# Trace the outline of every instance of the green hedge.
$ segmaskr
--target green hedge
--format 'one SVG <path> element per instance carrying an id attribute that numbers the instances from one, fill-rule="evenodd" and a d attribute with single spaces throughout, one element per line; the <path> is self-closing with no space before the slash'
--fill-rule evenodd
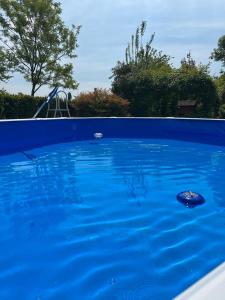
<path id="1" fill-rule="evenodd" d="M 70 102 L 70 112 L 72 117 L 117 116 L 129 116 L 129 114 L 136 116 L 177 116 L 177 104 L 179 100 L 195 100 L 198 104 L 197 109 L 190 117 L 210 117 L 217 116 L 224 117 L 223 85 L 221 84 L 216 88 L 217 86 L 209 76 L 203 73 L 191 73 L 187 74 L 183 72 L 165 72 L 157 73 L 147 71 L 143 72 L 139 72 L 130 76 L 123 77 L 118 81 L 113 83 L 114 94 L 107 90 L 97 89 L 93 92 L 82 93 Z M 34 97 L 22 94 L 14 95 L 1 91 L 0 94 L 0 119 L 12 119 L 31 118 L 44 101 L 44 97 Z M 45 117 L 46 113 L 46 109 L 38 116 Z"/>
<path id="2" fill-rule="evenodd" d="M 169 70 L 167 71 L 158 69 L 160 70 L 140 70 L 127 74 L 122 73 L 115 76 L 112 85 L 112 91 L 116 94 L 127 99 L 130 103 L 131 114 L 134 116 L 178 116 L 177 107 L 178 101 L 185 100 L 192 100 L 196 101 L 197 105 L 196 109 L 190 117 L 212 117 L 218 115 L 219 102 L 216 87 L 211 77 L 207 74 L 198 70 L 190 72 L 185 72 L 181 70 Z"/>
<path id="3" fill-rule="evenodd" d="M 34 115 L 38 108 L 42 103 L 44 99 L 45 98 L 39 97 L 34 97 L 27 95 L 22 94 L 14 95 L 9 94 L 4 92 L 0 92 L 0 118 L 3 119 L 15 119 L 30 118 Z M 39 116 L 44 116 L 44 112 L 41 112 L 43 114 Z"/>
<path id="4" fill-rule="evenodd" d="M 128 114 L 129 106 L 128 102 L 120 97 L 115 95 L 110 92 L 105 90 L 98 89 L 94 91 L 96 92 L 82 93 L 79 95 L 69 104 L 71 116 L 76 117 L 82 117 L 105 116 L 127 116 Z M 4 92 L 0 92 L 0 119 L 14 119 L 31 118 L 43 102 L 45 98 L 41 97 L 34 97 L 27 95 L 22 94 L 14 95 Z M 45 117 L 46 113 L 46 109 L 44 109 L 38 117 Z"/>

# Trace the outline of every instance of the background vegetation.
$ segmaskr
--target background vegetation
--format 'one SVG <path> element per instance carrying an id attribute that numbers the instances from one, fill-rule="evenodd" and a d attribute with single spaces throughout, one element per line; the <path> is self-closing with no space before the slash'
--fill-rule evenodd
<path id="1" fill-rule="evenodd" d="M 171 57 L 156 49 L 152 46 L 156 35 L 151 33 L 149 40 L 145 39 L 147 23 L 143 21 L 137 28 L 126 48 L 124 60 L 118 62 L 112 70 L 112 84 L 111 91 L 96 89 L 92 92 L 82 93 L 73 99 L 70 104 L 71 116 L 177 116 L 181 115 L 179 108 L 180 103 L 194 103 L 192 108 L 181 116 L 192 117 L 217 117 L 225 118 L 225 35 L 219 39 L 217 48 L 212 51 L 211 59 L 221 62 L 222 67 L 220 75 L 216 77 L 210 76 L 210 65 L 197 64 L 189 52 L 176 69 L 171 62 Z M 0 92 L 0 118 L 28 118 L 32 116 L 45 99 L 33 96 L 44 85 L 76 89 L 78 84 L 73 77 L 73 59 L 76 58 L 77 39 L 81 26 L 66 27 L 61 17 L 61 4 L 53 0 L 0 0 L 0 40 L 2 44 L 0 48 L 0 81 L 7 81 L 14 72 L 20 72 L 31 85 L 31 96 L 21 94 L 11 95 L 4 91 Z"/>
<path id="2" fill-rule="evenodd" d="M 101 116 L 107 117 L 112 116 L 128 116 L 129 106 L 129 102 L 126 100 L 114 94 L 109 91 L 101 89 L 97 89 L 93 92 L 81 93 L 70 105 L 70 110 L 72 115 L 81 117 L 96 116 L 98 117 Z"/>
<path id="3" fill-rule="evenodd" d="M 44 100 L 44 98 L 40 97 L 33 97 L 28 95 L 20 94 L 16 95 L 12 95 L 1 90 L 0 95 L 0 118 L 3 119 L 12 119 L 31 118 L 35 113 Z M 39 117 L 44 116 L 45 111 L 43 111 L 41 116 Z"/>
<path id="4" fill-rule="evenodd" d="M 101 89 L 96 89 L 94 92 L 82 93 L 74 99 L 69 104 L 71 116 L 76 117 L 85 117 L 94 116 L 98 117 L 103 116 L 107 117 L 110 116 L 129 116 L 129 102 L 114 94 L 109 91 Z M 35 113 L 40 105 L 43 103 L 44 99 L 43 97 L 34 97 L 27 95 L 22 94 L 14 95 L 9 94 L 4 91 L 0 91 L 0 119 L 10 119 L 31 118 Z M 46 109 L 41 112 L 40 117 L 45 117 L 46 113 Z"/>
<path id="5" fill-rule="evenodd" d="M 73 77 L 73 63 L 70 61 L 76 57 L 77 39 L 81 27 L 72 25 L 72 28 L 68 28 L 63 21 L 61 17 L 62 12 L 60 3 L 52 0 L 0 0 L 0 28 L 1 32 L 0 39 L 2 46 L 0 50 L 0 63 L 8 68 L 0 69 L 1 74 L 0 78 L 6 79 L 10 72 L 18 72 L 22 74 L 25 80 L 31 83 L 31 95 L 34 96 L 37 91 L 44 85 L 52 86 L 57 85 L 72 89 L 76 89 L 78 85 L 76 81 Z"/>
<path id="6" fill-rule="evenodd" d="M 170 62 L 170 57 L 163 54 L 152 47 L 152 43 L 154 40 L 154 34 L 147 43 L 143 44 L 143 37 L 145 32 L 146 24 L 144 21 L 136 30 L 136 34 L 131 36 L 131 41 L 125 51 L 125 60 L 121 62 L 119 61 L 113 69 L 113 74 L 112 91 L 118 95 L 124 97 L 130 101 L 130 110 L 132 115 L 137 116 L 176 116 L 180 114 L 177 108 L 179 101 L 185 102 L 187 99 L 197 103 L 191 114 L 189 112 L 188 116 L 199 117 L 217 117 L 220 105 L 222 105 L 224 94 L 224 77 L 212 78 L 209 73 L 209 65 L 197 65 L 190 53 L 182 60 L 179 68 L 174 68 Z"/>

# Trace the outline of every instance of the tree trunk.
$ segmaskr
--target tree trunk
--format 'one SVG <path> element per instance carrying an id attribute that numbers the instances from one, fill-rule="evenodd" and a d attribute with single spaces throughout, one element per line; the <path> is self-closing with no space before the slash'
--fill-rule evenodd
<path id="1" fill-rule="evenodd" d="M 32 84 L 31 96 L 34 96 L 35 94 L 35 89 L 36 85 L 34 84 Z"/>

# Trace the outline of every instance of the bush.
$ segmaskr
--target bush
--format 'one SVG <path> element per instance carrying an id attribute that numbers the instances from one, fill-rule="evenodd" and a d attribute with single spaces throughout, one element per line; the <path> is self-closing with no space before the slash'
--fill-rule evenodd
<path id="1" fill-rule="evenodd" d="M 33 97 L 28 95 L 20 94 L 16 95 L 12 95 L 1 90 L 0 95 L 0 118 L 3 119 L 13 119 L 30 118 L 32 117 L 42 103 L 44 99 L 45 98 L 37 97 Z M 43 114 L 39 116 L 44 116 L 44 111 Z"/>
<path id="2" fill-rule="evenodd" d="M 73 100 L 70 104 L 70 111 L 72 116 L 86 117 L 91 116 L 127 116 L 128 114 L 129 105 L 127 101 L 115 95 L 108 91 L 99 89 L 94 92 L 82 93 Z M 43 102 L 45 98 L 39 97 L 34 97 L 27 95 L 22 94 L 14 95 L 8 93 L 4 91 L 0 91 L 0 119 L 13 119 L 32 118 L 32 117 Z M 40 113 L 39 117 L 45 117 L 46 113 L 46 108 Z"/>
<path id="3" fill-rule="evenodd" d="M 193 116 L 198 117 L 213 117 L 217 111 L 218 99 L 216 88 L 214 83 L 211 77 L 205 73 L 197 70 L 186 72 L 179 70 L 166 70 L 168 71 L 158 69 L 157 71 L 151 70 L 141 70 L 128 74 L 115 76 L 112 85 L 112 91 L 116 94 L 129 100 L 130 106 L 131 114 L 135 116 L 177 116 L 177 105 L 179 100 L 194 100 L 198 104 Z"/>
<path id="4" fill-rule="evenodd" d="M 224 119 L 225 117 L 225 104 L 222 104 L 219 109 L 219 117 Z"/>
<path id="5" fill-rule="evenodd" d="M 222 75 L 215 79 L 215 83 L 217 90 L 219 98 L 221 104 L 225 104 L 225 73 L 222 74 Z"/>
<path id="6" fill-rule="evenodd" d="M 188 72 L 184 72 L 179 70 L 174 72 L 172 85 L 178 97 L 178 100 L 185 100 L 189 99 L 191 100 L 195 100 L 197 104 L 195 112 L 192 116 L 195 117 L 215 117 L 218 113 L 218 108 L 219 100 L 215 84 L 212 78 L 207 74 L 198 70 L 193 70 Z"/>
<path id="7" fill-rule="evenodd" d="M 106 117 L 113 116 L 128 116 L 129 105 L 128 101 L 114 94 L 109 91 L 102 89 L 95 89 L 95 91 L 93 92 L 81 93 L 74 99 L 70 105 L 71 115 L 78 117 L 92 117 L 96 116 L 97 117 L 102 116 Z"/>

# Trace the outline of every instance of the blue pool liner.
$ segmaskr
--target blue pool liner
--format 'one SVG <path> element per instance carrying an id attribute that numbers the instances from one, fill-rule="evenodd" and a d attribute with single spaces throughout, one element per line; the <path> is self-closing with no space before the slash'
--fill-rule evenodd
<path id="1" fill-rule="evenodd" d="M 94 133 L 101 132 L 105 138 L 148 138 L 171 139 L 225 146 L 225 120 L 207 119 L 193 119 L 171 118 L 67 118 L 61 119 L 37 119 L 15 120 L 4 120 L 0 121 L 0 155 L 21 151 L 25 151 L 33 148 L 51 144 L 74 141 L 89 140 L 93 139 Z"/>

